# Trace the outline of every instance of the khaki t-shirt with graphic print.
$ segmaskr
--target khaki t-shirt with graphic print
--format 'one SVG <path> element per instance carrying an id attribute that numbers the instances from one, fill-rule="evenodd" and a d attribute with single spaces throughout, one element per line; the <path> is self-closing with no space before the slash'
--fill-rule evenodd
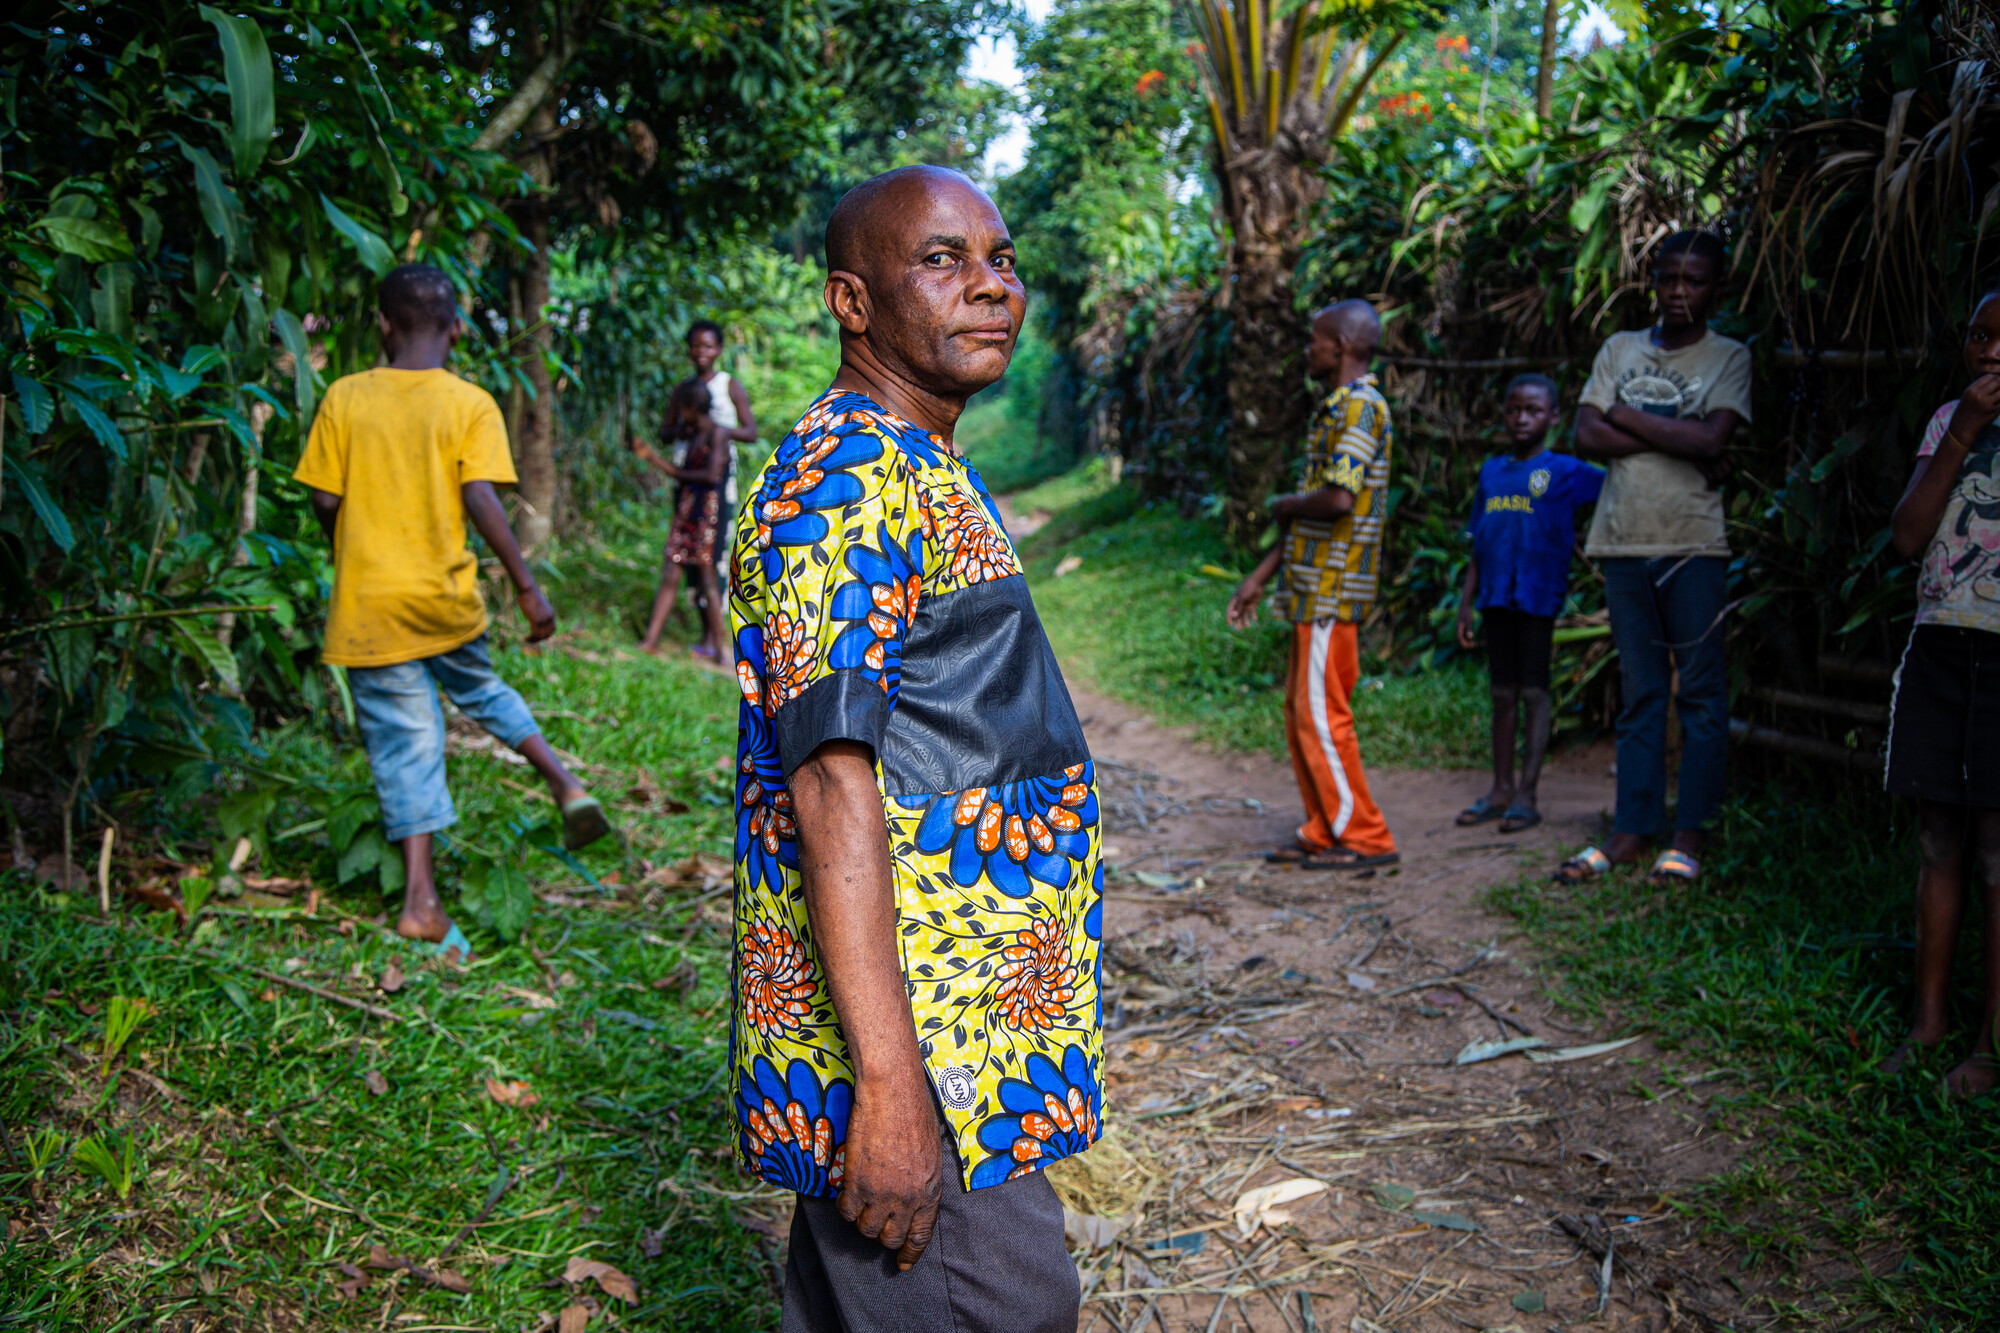
<path id="1" fill-rule="evenodd" d="M 1655 451 L 1610 460 L 1604 487 L 1588 533 L 1584 552 L 1591 557 L 1639 557 L 1728 556 L 1722 494 L 1692 462 Z M 1650 329 L 1616 333 L 1601 347 L 1579 401 L 1605 411 L 1620 402 L 1661 416 L 1700 419 L 1717 410 L 1732 410 L 1747 424 L 1751 418 L 1749 351 L 1744 344 L 1709 331 L 1697 342 L 1674 351 L 1658 347 Z"/>

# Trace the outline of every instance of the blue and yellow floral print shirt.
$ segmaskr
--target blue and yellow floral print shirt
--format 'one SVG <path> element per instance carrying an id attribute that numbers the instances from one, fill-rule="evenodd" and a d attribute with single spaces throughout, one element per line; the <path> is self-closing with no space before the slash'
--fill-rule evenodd
<path id="1" fill-rule="evenodd" d="M 1087 746 L 1010 541 L 978 476 L 947 443 L 853 392 L 828 391 L 774 452 L 735 528 L 730 599 L 742 697 L 737 767 L 732 1059 L 739 1155 L 747 1170 L 804 1195 L 838 1195 L 854 1077 L 810 934 L 786 777 L 825 741 L 845 738 L 873 747 L 890 838 L 900 954 L 921 1050 L 972 1190 L 996 1184 L 1086 1148 L 1099 1134 L 1102 1059 L 1098 964 L 1102 891 L 1097 800 Z"/>

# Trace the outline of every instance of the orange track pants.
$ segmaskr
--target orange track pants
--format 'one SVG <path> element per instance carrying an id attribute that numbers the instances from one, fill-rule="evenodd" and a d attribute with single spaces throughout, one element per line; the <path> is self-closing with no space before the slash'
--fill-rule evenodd
<path id="1" fill-rule="evenodd" d="M 1337 843 L 1365 856 L 1395 851 L 1395 840 L 1369 790 L 1361 760 L 1350 701 L 1359 678 L 1358 633 L 1355 623 L 1329 619 L 1295 623 L 1285 702 L 1286 737 L 1307 817 L 1297 833 L 1301 845 L 1322 852 Z"/>

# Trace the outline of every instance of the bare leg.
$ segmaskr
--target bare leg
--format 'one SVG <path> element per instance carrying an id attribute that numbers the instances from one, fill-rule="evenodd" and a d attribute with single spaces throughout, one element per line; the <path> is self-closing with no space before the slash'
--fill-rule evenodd
<path id="1" fill-rule="evenodd" d="M 543 736 L 538 733 L 524 741 L 516 750 L 531 763 L 543 778 L 559 808 L 564 804 L 586 794 L 585 788 L 557 757 Z"/>
<path id="2" fill-rule="evenodd" d="M 405 868 L 406 885 L 403 904 L 396 928 L 397 934 L 406 938 L 436 943 L 442 942 L 453 923 L 442 907 L 437 891 L 433 866 L 433 836 L 429 832 L 407 836 L 400 844 Z"/>
<path id="3" fill-rule="evenodd" d="M 726 669 L 733 669 L 733 656 L 731 640 L 725 619 L 718 577 L 714 565 L 702 565 L 696 573 L 695 580 L 705 600 L 705 617 L 707 624 L 708 644 L 717 663 Z"/>
<path id="4" fill-rule="evenodd" d="M 1518 808 L 1537 809 L 1539 778 L 1550 738 L 1552 722 L 1552 699 L 1546 688 L 1529 687 L 1522 690 L 1522 699 L 1525 706 L 1526 722 L 1520 778 L 1514 804 Z"/>
<path id="5" fill-rule="evenodd" d="M 1918 1048 L 1938 1045 L 1947 1034 L 1947 995 L 1955 945 L 1965 905 L 1964 855 L 1965 811 L 1957 806 L 1923 801 L 1919 810 L 1921 866 L 1917 900 L 1913 1019 L 1907 1036 L 1881 1067 L 1888 1075 L 1898 1073 L 1918 1054 Z"/>
<path id="6" fill-rule="evenodd" d="M 1970 1099 L 1991 1091 L 2000 1081 L 2000 1066 L 1995 1059 L 1996 1024 L 2000 1024 L 2000 810 L 1977 810 L 1972 813 L 1974 861 L 1984 892 L 1984 997 L 1980 1027 L 1971 1055 L 1946 1077 L 1946 1085 L 1955 1097 Z"/>
<path id="7" fill-rule="evenodd" d="M 646 633 L 639 646 L 648 653 L 657 651 L 659 638 L 674 607 L 682 577 L 682 566 L 668 559 L 663 565 L 661 578 Z"/>
<path id="8" fill-rule="evenodd" d="M 1494 685 L 1492 689 L 1492 761 L 1493 783 L 1486 799 L 1492 804 L 1504 806 L 1511 802 L 1514 790 L 1516 740 L 1518 725 L 1518 703 L 1520 692 L 1517 687 Z"/>

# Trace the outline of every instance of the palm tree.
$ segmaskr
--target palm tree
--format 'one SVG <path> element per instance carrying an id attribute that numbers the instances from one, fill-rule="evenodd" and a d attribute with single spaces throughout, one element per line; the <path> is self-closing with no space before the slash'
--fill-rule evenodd
<path id="1" fill-rule="evenodd" d="M 1311 208 L 1324 192 L 1320 173 L 1334 141 L 1345 131 L 1374 75 L 1407 34 L 1392 3 L 1369 6 L 1370 25 L 1349 32 L 1338 20 L 1358 7 L 1335 0 L 1311 0 L 1291 8 L 1279 0 L 1188 0 L 1203 47 L 1200 58 L 1231 245 L 1224 293 L 1231 313 L 1228 531 L 1234 541 L 1248 546 L 1264 525 L 1262 502 L 1278 482 L 1287 450 L 1303 433 L 1306 399 L 1301 391 L 1303 323 L 1292 282 Z"/>

